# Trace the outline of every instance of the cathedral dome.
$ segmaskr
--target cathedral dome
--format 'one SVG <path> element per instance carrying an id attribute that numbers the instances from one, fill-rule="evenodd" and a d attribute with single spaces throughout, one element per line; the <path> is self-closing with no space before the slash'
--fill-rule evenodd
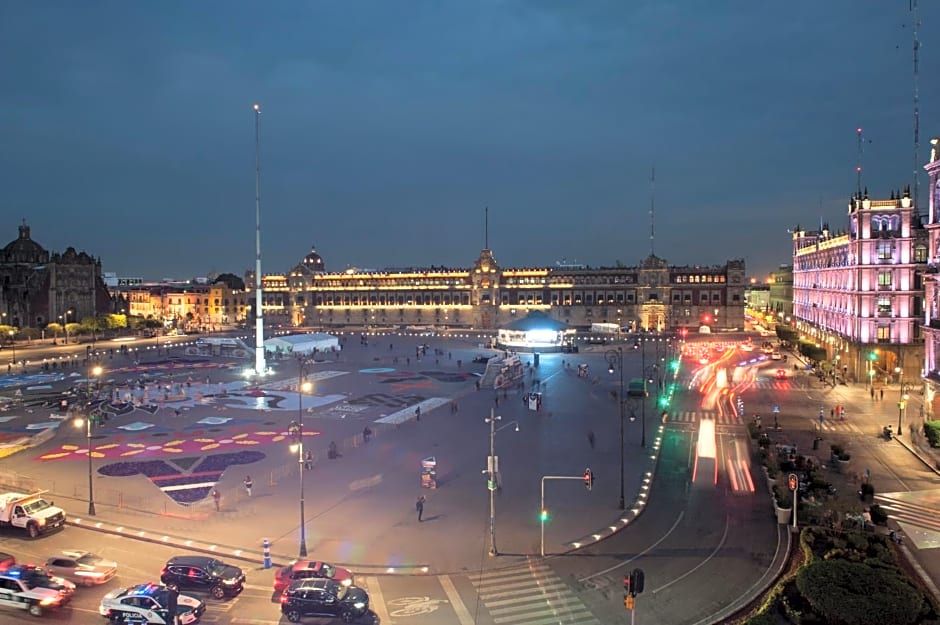
<path id="1" fill-rule="evenodd" d="M 322 258 L 316 251 L 315 247 L 312 247 L 310 252 L 302 259 L 302 266 L 310 271 L 319 272 L 325 272 L 325 266 Z"/>
<path id="2" fill-rule="evenodd" d="M 19 226 L 19 237 L 11 242 L 3 248 L 3 256 L 10 262 L 44 263 L 48 261 L 48 252 L 40 245 L 30 238 L 30 227 L 24 224 Z"/>

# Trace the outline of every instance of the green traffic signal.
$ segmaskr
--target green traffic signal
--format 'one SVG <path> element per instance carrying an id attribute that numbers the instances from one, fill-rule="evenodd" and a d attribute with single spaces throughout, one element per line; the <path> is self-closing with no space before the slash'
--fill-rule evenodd
<path id="1" fill-rule="evenodd" d="M 670 366 L 674 372 L 679 370 L 679 366 L 680 364 L 678 360 L 675 359 L 670 362 Z"/>
<path id="2" fill-rule="evenodd" d="M 546 523 L 549 519 L 549 515 L 548 510 L 543 508 L 540 512 L 539 518 L 541 523 Z"/>
<path id="3" fill-rule="evenodd" d="M 876 352 L 873 351 L 868 353 L 868 358 L 871 361 L 877 360 L 878 356 Z"/>

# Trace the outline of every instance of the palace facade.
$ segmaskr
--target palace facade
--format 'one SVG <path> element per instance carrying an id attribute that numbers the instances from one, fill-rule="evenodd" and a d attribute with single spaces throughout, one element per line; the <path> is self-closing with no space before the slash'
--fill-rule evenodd
<path id="1" fill-rule="evenodd" d="M 614 323 L 629 330 L 673 331 L 683 328 L 698 330 L 701 326 L 744 329 L 745 262 L 733 259 L 720 266 L 670 266 L 667 261 L 652 254 L 635 267 L 590 268 L 572 266 L 520 268 L 501 268 L 491 250 L 485 248 L 469 268 L 435 267 L 403 270 L 327 272 L 322 258 L 313 250 L 286 275 L 264 275 L 262 281 L 264 315 L 270 322 L 330 330 L 350 327 L 372 329 L 422 328 L 492 330 L 536 310 L 576 328 L 589 328 L 592 323 Z M 249 292 L 254 288 L 254 274 L 245 274 Z"/>

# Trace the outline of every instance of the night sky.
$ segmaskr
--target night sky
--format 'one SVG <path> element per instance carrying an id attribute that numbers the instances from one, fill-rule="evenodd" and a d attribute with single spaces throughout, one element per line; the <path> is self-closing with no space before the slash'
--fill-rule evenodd
<path id="1" fill-rule="evenodd" d="M 214 272 L 242 273 L 255 265 L 255 102 L 261 103 L 262 251 L 264 273 L 285 273 L 315 245 L 330 270 L 440 265 L 467 268 L 484 245 L 484 207 L 489 207 L 489 245 L 502 266 L 547 266 L 565 258 L 594 266 L 638 263 L 650 253 L 651 168 L 655 166 L 655 253 L 673 264 L 716 264 L 743 256 L 750 274 L 762 275 L 791 259 L 788 228 L 826 223 L 844 229 L 846 203 L 856 187 L 857 127 L 864 127 L 863 184 L 879 199 L 913 181 L 912 17 L 908 0 L 813 0 L 786 2 L 416 0 L 332 2 L 134 2 L 6 0 L 0 4 L 0 173 L 0 246 L 13 239 L 25 217 L 35 240 L 53 252 L 72 246 L 102 258 L 104 270 L 130 277 L 186 279 Z M 920 0 L 921 164 L 929 157 L 929 138 L 940 133 L 940 1 Z"/>

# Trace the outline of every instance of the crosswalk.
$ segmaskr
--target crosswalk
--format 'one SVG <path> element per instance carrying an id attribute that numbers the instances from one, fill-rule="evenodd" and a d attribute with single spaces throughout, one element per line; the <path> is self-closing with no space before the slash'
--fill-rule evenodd
<path id="1" fill-rule="evenodd" d="M 819 422 L 818 418 L 807 418 L 808 421 L 814 429 L 826 432 L 861 433 L 861 430 L 854 423 L 847 419 L 835 419 L 825 418 L 823 422 Z"/>
<path id="2" fill-rule="evenodd" d="M 895 520 L 907 536 L 919 549 L 936 548 L 940 547 L 940 490 L 926 491 L 900 492 L 876 494 L 874 499 L 888 515 L 890 519 Z"/>
<path id="3" fill-rule="evenodd" d="M 742 423 L 741 419 L 735 414 L 720 414 L 716 411 L 675 411 L 668 414 L 668 423 L 697 423 L 703 420 L 711 420 L 720 425 L 736 425 Z"/>
<path id="4" fill-rule="evenodd" d="M 476 589 L 481 600 L 497 625 L 546 625 L 555 624 L 576 625 L 600 625 L 600 621 L 592 614 L 577 595 L 545 563 L 533 560 L 526 565 L 486 572 L 471 576 L 470 580 Z"/>

